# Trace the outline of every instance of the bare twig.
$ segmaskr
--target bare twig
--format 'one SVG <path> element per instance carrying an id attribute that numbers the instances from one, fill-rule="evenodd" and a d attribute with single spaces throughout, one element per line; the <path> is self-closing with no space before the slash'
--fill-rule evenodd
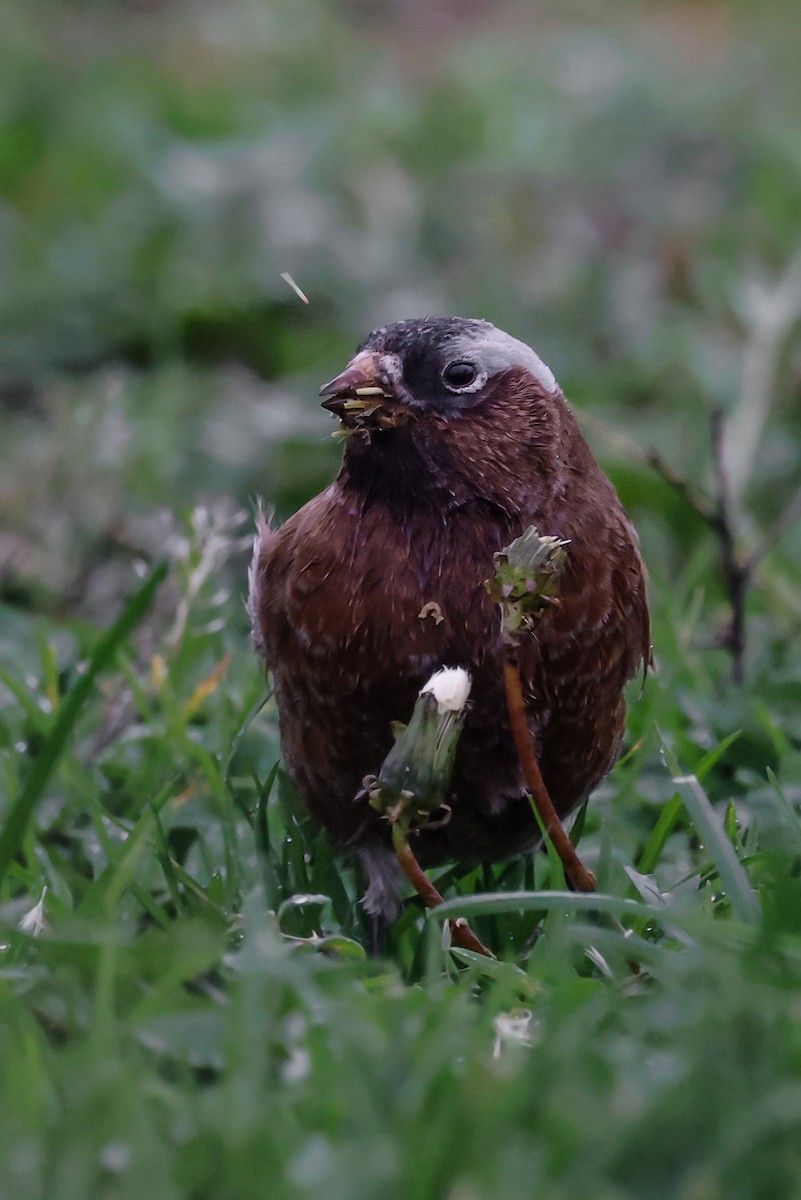
<path id="1" fill-rule="evenodd" d="M 595 416 L 584 414 L 583 421 L 620 454 L 641 465 L 652 469 L 703 519 L 719 540 L 726 593 L 731 612 L 728 625 L 716 643 L 731 652 L 733 677 L 739 682 L 743 680 L 746 633 L 745 610 L 748 589 L 762 560 L 801 517 L 801 487 L 796 493 L 757 546 L 747 555 L 737 549 L 737 515 L 730 469 L 731 458 L 726 449 L 731 441 L 732 418 L 727 419 L 719 409 L 711 415 L 711 437 L 717 484 L 716 502 L 683 477 L 655 450 L 643 451 L 636 443 Z M 764 368 L 759 377 L 764 380 Z M 789 326 L 782 326 L 784 334 Z"/>
<path id="2" fill-rule="evenodd" d="M 745 567 L 750 578 L 764 558 L 801 517 L 801 489 L 800 487 L 791 500 L 765 535 L 762 541 L 752 552 L 746 561 Z"/>
<path id="3" fill-rule="evenodd" d="M 582 424 L 588 426 L 619 454 L 639 465 L 653 469 L 706 523 L 716 529 L 718 516 L 714 504 L 703 492 L 681 476 L 655 449 L 643 450 L 635 441 L 619 431 L 614 429 L 594 414 L 582 413 Z"/>
<path id="4" fill-rule="evenodd" d="M 725 453 L 726 421 L 723 411 L 718 409 L 711 414 L 711 428 L 713 455 L 718 479 L 718 507 L 716 524 L 721 544 L 724 579 L 731 610 L 731 620 L 721 642 L 730 651 L 732 658 L 732 673 L 736 682 L 741 683 L 744 677 L 745 631 L 745 603 L 749 580 L 749 570 L 737 553 L 735 538 L 733 509 Z"/>
<path id="5" fill-rule="evenodd" d="M 659 474 L 677 493 L 710 527 L 719 532 L 719 514 L 714 505 L 702 491 L 680 476 L 662 457 L 657 451 L 652 449 L 643 456 L 646 463 Z"/>

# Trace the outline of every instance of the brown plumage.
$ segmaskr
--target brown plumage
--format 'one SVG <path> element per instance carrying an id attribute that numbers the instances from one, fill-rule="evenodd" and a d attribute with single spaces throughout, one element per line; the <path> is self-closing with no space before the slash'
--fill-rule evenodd
<path id="1" fill-rule="evenodd" d="M 255 640 L 275 679 L 284 761 L 301 797 L 338 846 L 358 851 L 367 873 L 366 908 L 390 917 L 397 909 L 397 874 L 386 826 L 362 796 L 362 778 L 378 771 L 392 743 L 391 722 L 408 720 L 419 688 L 439 666 L 464 666 L 473 678 L 470 707 L 456 756 L 451 823 L 416 838 L 415 851 L 424 866 L 449 860 L 494 861 L 525 851 L 539 840 L 508 725 L 504 699 L 499 615 L 482 585 L 493 571 L 493 554 L 530 525 L 571 542 L 556 606 L 547 611 L 521 649 L 520 658 L 530 724 L 546 785 L 560 815 L 569 814 L 614 763 L 624 728 L 623 686 L 650 657 L 646 587 L 637 538 L 611 484 L 594 459 L 551 372 L 528 347 L 482 321 L 443 318 L 400 322 L 372 332 L 344 373 L 322 390 L 348 433 L 342 467 L 335 482 L 275 531 L 260 523 L 251 572 L 251 603 Z"/>

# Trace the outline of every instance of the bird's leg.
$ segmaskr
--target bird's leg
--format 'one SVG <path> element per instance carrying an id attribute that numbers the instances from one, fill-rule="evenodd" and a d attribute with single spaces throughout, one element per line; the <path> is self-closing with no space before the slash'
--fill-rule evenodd
<path id="1" fill-rule="evenodd" d="M 518 755 L 532 800 L 544 828 L 562 862 L 569 880 L 578 891 L 591 892 L 596 890 L 596 877 L 581 861 L 557 814 L 543 780 L 532 741 L 526 714 L 516 650 L 515 646 L 507 645 L 504 666 L 504 682 L 511 729 Z"/>

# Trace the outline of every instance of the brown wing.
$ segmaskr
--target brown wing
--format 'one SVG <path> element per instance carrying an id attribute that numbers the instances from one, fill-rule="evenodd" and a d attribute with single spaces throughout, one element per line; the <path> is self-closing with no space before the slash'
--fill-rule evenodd
<path id="1" fill-rule="evenodd" d="M 558 812 L 566 814 L 589 793 L 615 761 L 625 727 L 624 685 L 651 662 L 650 629 L 645 571 L 636 534 L 608 480 L 589 457 L 561 511 L 543 531 L 571 539 L 567 562 L 559 587 L 558 602 L 531 635 L 535 645 L 523 649 L 521 666 L 531 711 L 536 714 L 541 770 Z"/>

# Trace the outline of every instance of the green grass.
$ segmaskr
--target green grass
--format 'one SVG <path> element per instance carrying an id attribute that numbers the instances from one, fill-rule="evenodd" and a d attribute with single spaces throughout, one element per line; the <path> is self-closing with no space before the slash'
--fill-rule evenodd
<path id="1" fill-rule="evenodd" d="M 635 742 L 587 811 L 581 849 L 600 875 L 601 897 L 572 896 L 549 856 L 482 870 L 438 872 L 450 916 L 462 912 L 500 956 L 496 963 L 444 948 L 440 915 L 428 918 L 410 901 L 381 960 L 368 958 L 357 874 L 306 821 L 277 762 L 275 714 L 241 624 L 221 596 L 207 566 L 239 551 L 238 532 L 196 514 L 171 568 L 150 574 L 106 634 L 78 624 L 33 625 L 28 663 L 7 667 L 1 719 L 4 776 L 11 802 L 5 831 L 4 942 L 0 980 L 0 1194 L 15 1197 L 279 1197 L 704 1196 L 791 1195 L 798 1175 L 801 1080 L 801 830 L 793 772 L 799 754 L 787 728 L 799 718 L 800 699 L 774 719 L 755 691 L 733 695 L 707 679 L 708 655 L 693 650 L 631 698 Z M 43 930 L 37 938 L 19 927 L 46 887 Z M 724 734 L 734 710 L 745 732 Z M 675 698 L 692 695 L 690 718 Z M 767 745 L 773 768 L 758 772 Z"/>

